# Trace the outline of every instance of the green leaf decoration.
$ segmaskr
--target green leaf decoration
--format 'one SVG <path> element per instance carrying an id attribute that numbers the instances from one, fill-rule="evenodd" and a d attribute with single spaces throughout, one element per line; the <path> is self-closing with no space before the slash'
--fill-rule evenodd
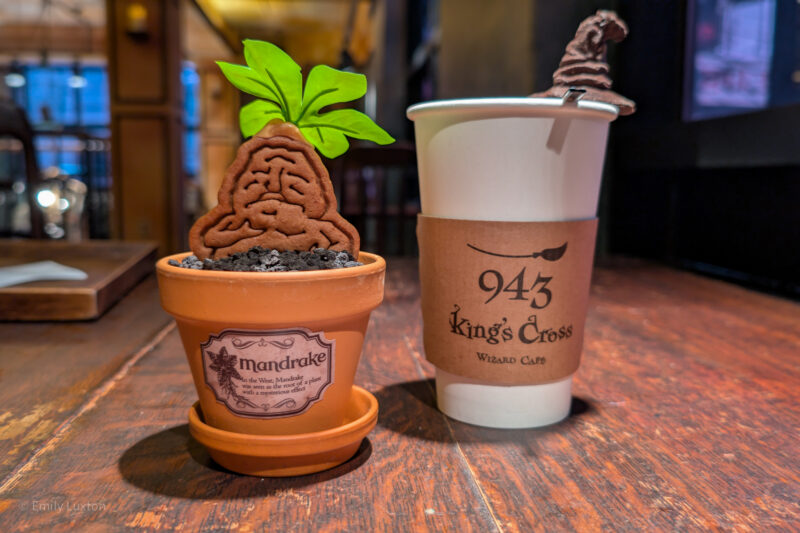
<path id="1" fill-rule="evenodd" d="M 393 138 L 366 115 L 353 109 L 343 109 L 310 116 L 306 115 L 299 126 L 305 136 L 307 131 L 314 130 L 313 138 L 320 138 L 320 144 L 316 144 L 313 139 L 309 139 L 320 151 L 324 155 L 329 158 L 334 158 L 344 153 L 350 145 L 345 136 L 372 141 L 382 145 L 393 143 Z"/>
<path id="2" fill-rule="evenodd" d="M 307 114 L 317 114 L 321 108 L 333 104 L 355 100 L 365 95 L 367 90 L 367 81 L 365 75 L 342 71 L 323 65 L 317 65 L 310 72 L 306 81 L 303 97 L 302 111 L 298 119 L 302 120 Z"/>
<path id="3" fill-rule="evenodd" d="M 349 143 L 345 136 L 341 131 L 335 130 L 329 130 L 325 128 L 313 127 L 301 127 L 300 130 L 304 136 L 320 153 L 329 158 L 334 158 L 346 152 L 349 147 Z"/>
<path id="4" fill-rule="evenodd" d="M 272 86 L 275 90 L 279 99 L 277 102 L 283 110 L 287 121 L 292 122 L 298 119 L 302 98 L 302 76 L 300 67 L 291 57 L 278 47 L 268 42 L 253 40 L 244 40 L 244 55 L 248 66 Z"/>
<path id="5" fill-rule="evenodd" d="M 228 80 L 237 88 L 242 91 L 260 98 L 278 103 L 280 99 L 277 90 L 249 67 L 227 63 L 222 61 L 217 61 L 217 63 Z"/>
<path id="6" fill-rule="evenodd" d="M 240 120 L 240 128 L 243 136 L 248 137 L 253 136 L 272 120 L 277 118 L 285 120 L 285 118 L 280 107 L 276 102 L 264 100 L 256 100 L 242 107 L 239 114 Z"/>
<path id="7" fill-rule="evenodd" d="M 333 104 L 353 101 L 364 96 L 368 87 L 365 75 L 337 70 L 324 65 L 318 65 L 311 70 L 303 89 L 301 69 L 288 55 L 275 45 L 262 41 L 244 40 L 244 53 L 247 66 L 217 62 L 226 78 L 237 88 L 261 99 L 248 104 L 240 110 L 240 127 L 245 138 L 256 134 L 269 122 L 277 118 L 295 124 L 308 141 L 327 157 L 332 158 L 343 154 L 349 147 L 348 137 L 373 141 L 379 144 L 387 144 L 394 142 L 393 138 L 366 115 L 353 109 L 340 109 L 320 114 L 322 109 Z"/>

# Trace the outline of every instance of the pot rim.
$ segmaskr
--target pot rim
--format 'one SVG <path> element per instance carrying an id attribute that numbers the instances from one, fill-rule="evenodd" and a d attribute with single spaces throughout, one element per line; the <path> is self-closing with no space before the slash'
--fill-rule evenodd
<path id="1" fill-rule="evenodd" d="M 166 256 L 158 260 L 156 264 L 156 269 L 159 275 L 192 278 L 198 280 L 272 282 L 291 282 L 332 280 L 363 276 L 379 273 L 386 269 L 386 263 L 383 257 L 372 253 L 361 251 L 358 258 L 364 264 L 360 266 L 325 270 L 277 272 L 248 272 L 203 270 L 188 269 L 168 264 L 173 258 L 179 262 L 193 252 L 189 251 Z"/>

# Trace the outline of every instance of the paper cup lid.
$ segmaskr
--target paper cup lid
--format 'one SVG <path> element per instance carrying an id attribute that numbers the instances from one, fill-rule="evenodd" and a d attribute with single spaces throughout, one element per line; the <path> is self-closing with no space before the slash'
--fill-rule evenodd
<path id="1" fill-rule="evenodd" d="M 612 121 L 617 118 L 619 111 L 617 107 L 607 103 L 585 100 L 578 100 L 569 104 L 560 98 L 502 97 L 454 99 L 425 102 L 412 105 L 406 111 L 408 119 L 415 120 L 422 116 L 431 114 L 450 113 L 468 113 L 483 114 L 490 113 L 503 116 L 559 116 L 568 115 Z"/>

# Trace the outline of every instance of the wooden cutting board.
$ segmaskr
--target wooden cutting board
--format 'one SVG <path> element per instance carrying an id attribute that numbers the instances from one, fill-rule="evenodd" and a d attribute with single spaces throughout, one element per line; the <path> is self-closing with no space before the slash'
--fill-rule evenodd
<path id="1" fill-rule="evenodd" d="M 46 260 L 50 260 L 83 270 L 89 277 L 84 281 L 38 281 L 0 288 L 0 320 L 44 321 L 49 320 L 84 320 L 98 318 L 143 278 L 154 271 L 157 244 L 149 242 L 95 241 L 76 242 L 0 239 L 0 267 Z"/>

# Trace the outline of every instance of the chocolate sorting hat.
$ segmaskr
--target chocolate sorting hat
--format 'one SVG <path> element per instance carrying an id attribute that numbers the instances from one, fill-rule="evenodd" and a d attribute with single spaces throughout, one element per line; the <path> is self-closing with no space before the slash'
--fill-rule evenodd
<path id="1" fill-rule="evenodd" d="M 609 75 L 609 67 L 606 61 L 606 41 L 620 42 L 628 35 L 627 24 L 612 11 L 599 10 L 594 14 L 581 22 L 574 37 L 567 46 L 558 68 L 553 75 L 553 87 L 543 92 L 531 94 L 530 97 L 554 97 L 563 98 L 570 88 L 577 88 L 585 91 L 583 99 L 608 103 L 617 106 L 621 115 L 628 115 L 634 113 L 636 106 L 634 102 L 611 90 L 612 81 Z"/>

